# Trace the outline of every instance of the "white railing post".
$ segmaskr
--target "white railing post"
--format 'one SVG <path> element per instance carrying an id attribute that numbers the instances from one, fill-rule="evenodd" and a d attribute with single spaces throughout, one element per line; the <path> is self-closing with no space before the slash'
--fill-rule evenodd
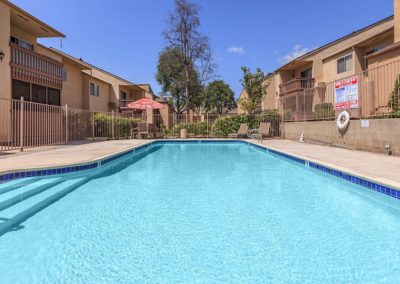
<path id="1" fill-rule="evenodd" d="M 21 97 L 20 100 L 20 149 L 21 153 L 23 151 L 24 143 L 24 97 Z"/>
<path id="2" fill-rule="evenodd" d="M 68 106 L 66 103 L 65 108 L 65 144 L 68 144 L 69 142 L 69 128 L 68 111 Z"/>
<path id="3" fill-rule="evenodd" d="M 115 113 L 114 115 L 114 110 L 112 110 L 112 130 L 111 128 L 112 132 L 112 139 L 115 139 L 115 133 L 114 129 L 115 125 L 114 118 Z"/>

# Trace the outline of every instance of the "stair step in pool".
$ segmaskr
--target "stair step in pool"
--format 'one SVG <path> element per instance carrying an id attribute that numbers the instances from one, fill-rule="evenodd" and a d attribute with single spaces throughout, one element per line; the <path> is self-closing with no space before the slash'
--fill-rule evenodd
<path id="1" fill-rule="evenodd" d="M 21 180 L 15 180 L 0 184 L 0 195 L 8 192 L 13 190 L 30 184 L 40 179 L 36 177 L 31 177 L 33 178 L 25 178 Z"/>
<path id="2" fill-rule="evenodd" d="M 1 202 L 0 203 L 0 211 L 4 210 L 12 206 L 29 198 L 57 185 L 65 181 L 62 179 L 56 179 L 37 186 L 32 189 L 26 189 L 22 192 Z"/>
<path id="3" fill-rule="evenodd" d="M 0 194 L 0 203 L 15 197 L 18 196 L 23 196 L 21 195 L 30 191 L 48 184 L 52 183 L 56 180 L 60 180 L 60 178 L 50 178 L 48 179 L 41 179 L 37 180 L 25 185 L 22 185 L 7 192 L 2 194 Z"/>
<path id="4" fill-rule="evenodd" d="M 71 192 L 89 181 L 91 177 L 83 177 L 64 181 L 42 192 L 20 202 L 0 212 L 0 219 L 2 222 L 0 225 L 0 236 L 10 231 L 17 226 L 35 214 L 42 210 Z"/>

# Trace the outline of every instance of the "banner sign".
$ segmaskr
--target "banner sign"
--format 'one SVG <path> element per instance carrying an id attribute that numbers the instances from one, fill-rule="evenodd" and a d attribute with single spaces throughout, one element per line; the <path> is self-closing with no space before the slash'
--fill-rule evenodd
<path id="1" fill-rule="evenodd" d="M 339 110 L 350 109 L 358 108 L 358 89 L 359 91 L 358 82 L 358 76 L 348 78 L 335 82 L 335 110 Z"/>

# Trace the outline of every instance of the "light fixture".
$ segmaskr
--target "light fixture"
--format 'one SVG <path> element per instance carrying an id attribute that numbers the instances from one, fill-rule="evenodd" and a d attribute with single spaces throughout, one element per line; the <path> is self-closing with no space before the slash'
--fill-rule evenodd
<path id="1" fill-rule="evenodd" d="M 3 51 L 0 51 L 0 61 L 2 61 L 4 59 L 5 55 Z"/>

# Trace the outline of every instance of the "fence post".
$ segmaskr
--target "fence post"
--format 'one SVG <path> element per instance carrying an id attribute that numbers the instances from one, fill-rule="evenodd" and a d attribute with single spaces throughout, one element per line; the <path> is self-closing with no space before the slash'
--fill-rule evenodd
<path id="1" fill-rule="evenodd" d="M 112 139 L 115 139 L 115 133 L 114 129 L 115 125 L 114 118 L 114 110 L 112 110 L 112 130 L 111 128 L 112 132 Z"/>
<path id="2" fill-rule="evenodd" d="M 65 108 L 65 136 L 66 134 L 65 139 L 65 144 L 68 144 L 69 140 L 69 125 L 68 121 L 69 123 L 68 116 L 68 106 L 66 103 Z"/>
<path id="3" fill-rule="evenodd" d="M 94 111 L 91 111 L 92 117 L 92 140 L 94 140 L 95 136 L 95 115 Z"/>
<path id="4" fill-rule="evenodd" d="M 209 119 L 208 112 L 206 113 L 207 123 L 207 138 L 209 138 Z"/>
<path id="5" fill-rule="evenodd" d="M 24 143 L 24 97 L 21 96 L 20 101 L 20 149 L 21 153 L 23 151 Z"/>

